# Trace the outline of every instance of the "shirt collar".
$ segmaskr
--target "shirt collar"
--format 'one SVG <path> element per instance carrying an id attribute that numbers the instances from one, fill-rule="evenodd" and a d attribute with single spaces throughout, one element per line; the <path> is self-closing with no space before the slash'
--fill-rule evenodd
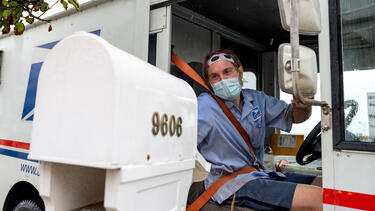
<path id="1" fill-rule="evenodd" d="M 243 98 L 244 102 L 253 102 L 254 100 L 252 96 L 253 95 L 244 95 L 242 91 L 241 94 Z"/>
<path id="2" fill-rule="evenodd" d="M 231 108 L 234 106 L 234 102 L 233 104 L 232 102 L 228 100 L 229 101 L 225 100 L 224 101 L 224 102 L 229 109 L 233 109 Z"/>
<path id="3" fill-rule="evenodd" d="M 242 91 L 241 92 L 241 97 L 243 100 L 245 106 L 245 102 L 249 102 L 250 103 L 254 101 L 253 97 L 250 95 L 244 95 Z M 232 109 L 233 106 L 235 106 L 234 103 L 233 103 L 230 101 L 223 100 L 229 109 Z"/>

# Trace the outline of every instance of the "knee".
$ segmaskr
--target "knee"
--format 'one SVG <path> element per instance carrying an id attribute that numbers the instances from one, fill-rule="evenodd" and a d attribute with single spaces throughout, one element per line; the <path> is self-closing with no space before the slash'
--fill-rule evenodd
<path id="1" fill-rule="evenodd" d="M 322 193 L 322 188 L 315 186 L 297 184 L 295 192 L 293 198 L 291 210 L 313 210 L 315 211 L 322 210 L 323 206 L 322 201 L 323 194 Z"/>

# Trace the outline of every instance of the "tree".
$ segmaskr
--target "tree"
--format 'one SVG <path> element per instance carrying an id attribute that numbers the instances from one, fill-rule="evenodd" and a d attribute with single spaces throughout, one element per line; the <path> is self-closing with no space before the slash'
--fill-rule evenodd
<path id="1" fill-rule="evenodd" d="M 51 6 L 44 0 L 0 0 L 0 29 L 2 32 L 2 34 L 7 34 L 13 29 L 15 35 L 22 35 L 25 30 L 25 23 L 33 24 L 37 20 L 45 22 L 50 22 L 50 21 L 42 17 L 46 12 L 58 4 L 62 5 L 66 11 L 68 9 L 69 5 L 73 6 L 77 10 L 79 10 L 79 4 L 77 0 L 56 0 Z M 49 31 L 52 31 L 52 26 L 50 24 Z"/>

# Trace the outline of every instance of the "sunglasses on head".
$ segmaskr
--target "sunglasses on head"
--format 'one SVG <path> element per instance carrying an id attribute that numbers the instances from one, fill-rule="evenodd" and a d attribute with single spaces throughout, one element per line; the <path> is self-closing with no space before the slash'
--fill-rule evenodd
<path id="1" fill-rule="evenodd" d="M 236 64 L 233 59 L 233 58 L 229 56 L 229 55 L 222 52 L 218 52 L 214 53 L 212 56 L 211 55 L 207 61 L 206 66 L 206 68 L 209 68 L 213 63 L 221 60 L 225 60 L 230 62 L 234 64 Z"/>

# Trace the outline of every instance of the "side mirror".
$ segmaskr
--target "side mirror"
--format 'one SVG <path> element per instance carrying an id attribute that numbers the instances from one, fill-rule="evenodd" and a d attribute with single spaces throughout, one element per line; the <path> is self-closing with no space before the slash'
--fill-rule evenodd
<path id="1" fill-rule="evenodd" d="M 315 95 L 317 87 L 317 67 L 316 56 L 315 52 L 311 49 L 307 47 L 303 46 L 299 46 L 300 56 L 300 63 L 299 80 L 297 80 L 297 85 L 302 95 L 307 96 Z M 279 45 L 278 56 L 278 65 L 279 85 L 282 91 L 290 94 L 294 94 L 293 89 L 293 84 L 291 66 L 292 51 L 289 43 Z"/>
<path id="2" fill-rule="evenodd" d="M 298 10 L 300 15 L 298 19 L 299 33 L 305 35 L 318 35 L 321 30 L 321 20 L 319 0 L 304 0 L 299 2 Z M 291 19 L 292 15 L 291 6 L 291 0 L 278 0 L 278 3 L 280 14 L 282 26 L 285 30 L 290 31 Z"/>

